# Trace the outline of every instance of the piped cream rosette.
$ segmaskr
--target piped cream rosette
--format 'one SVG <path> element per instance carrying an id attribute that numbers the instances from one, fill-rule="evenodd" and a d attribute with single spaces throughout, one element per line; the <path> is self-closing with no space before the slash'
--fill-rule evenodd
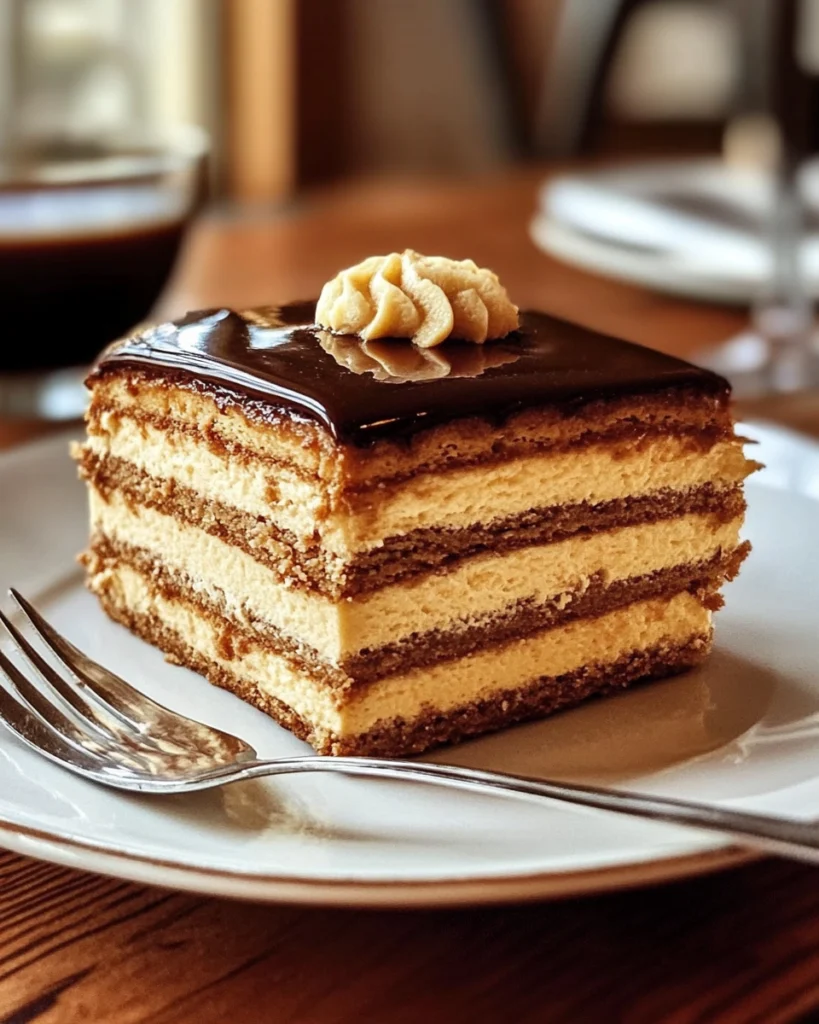
<path id="1" fill-rule="evenodd" d="M 518 310 L 493 272 L 479 267 L 471 260 L 456 261 L 442 257 L 427 257 L 406 249 L 402 254 L 371 257 L 341 272 L 323 287 L 316 311 L 317 324 L 336 334 L 355 335 L 366 341 L 382 338 L 407 338 L 418 348 L 432 348 L 451 338 L 477 343 L 504 337 L 519 328 Z"/>

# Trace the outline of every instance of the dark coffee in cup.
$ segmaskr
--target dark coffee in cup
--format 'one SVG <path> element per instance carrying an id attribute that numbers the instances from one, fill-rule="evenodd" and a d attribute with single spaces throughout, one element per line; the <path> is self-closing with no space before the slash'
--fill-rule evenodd
<path id="1" fill-rule="evenodd" d="M 106 344 L 124 334 L 145 318 L 162 290 L 175 261 L 185 226 L 182 220 L 154 225 L 131 225 L 99 235 L 51 235 L 36 239 L 0 240 L 0 317 L 12 330 L 0 347 L 0 369 L 18 371 L 89 363 Z"/>
<path id="2" fill-rule="evenodd" d="M 3 176 L 0 165 L 0 319 L 5 324 L 0 349 L 0 374 L 89 364 L 105 345 L 129 332 L 149 315 L 171 273 L 187 226 L 200 196 L 203 151 L 191 154 L 174 149 L 106 150 L 89 159 L 86 153 L 75 159 L 29 161 L 28 173 L 18 165 Z"/>

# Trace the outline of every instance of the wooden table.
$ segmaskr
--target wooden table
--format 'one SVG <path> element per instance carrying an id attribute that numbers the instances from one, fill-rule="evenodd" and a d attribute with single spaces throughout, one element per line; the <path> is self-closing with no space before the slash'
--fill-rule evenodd
<path id="1" fill-rule="evenodd" d="M 549 904 L 462 911 L 363 912 L 249 905 L 170 893 L 51 866 L 0 852 L 0 1022 L 55 1024 L 82 1022 L 173 1024 L 373 1022 L 580 1022 L 774 1024 L 819 1016 L 819 872 L 772 859 L 688 882 Z M 524 229 L 539 175 L 523 171 L 469 186 L 372 184 L 315 197 L 301 209 L 240 219 L 215 216 L 198 226 L 166 304 L 166 312 L 223 303 L 239 306 L 312 295 L 339 267 L 372 253 L 407 247 L 473 258 L 496 269 L 521 305 L 545 308 L 638 341 L 681 353 L 728 336 L 743 323 L 740 312 L 682 302 L 573 271 L 535 252 Z M 763 411 L 819 434 L 819 399 L 810 395 L 771 404 Z M 0 424 L 0 444 L 19 440 L 32 428 Z"/>

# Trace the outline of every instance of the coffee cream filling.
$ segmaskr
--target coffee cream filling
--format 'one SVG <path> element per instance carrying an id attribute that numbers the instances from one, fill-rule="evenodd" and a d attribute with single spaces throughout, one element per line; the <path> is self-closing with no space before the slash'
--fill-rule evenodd
<path id="1" fill-rule="evenodd" d="M 310 647 L 331 666 L 363 650 L 373 650 L 417 633 L 463 628 L 476 618 L 507 612 L 520 600 L 563 608 L 588 587 L 591 578 L 601 574 L 607 583 L 664 569 L 701 562 L 736 548 L 742 518 L 723 523 L 713 516 L 697 514 L 592 534 L 578 535 L 556 543 L 513 550 L 500 556 L 489 553 L 463 559 L 449 571 L 416 578 L 335 603 L 323 595 L 290 586 L 271 570 L 242 551 L 205 532 L 147 507 L 132 507 L 116 492 L 107 499 L 90 489 L 92 532 L 114 543 L 142 549 L 171 570 L 190 578 L 193 588 L 212 603 L 223 601 L 228 615 L 245 624 L 250 616 L 270 623 L 282 633 Z"/>
<path id="2" fill-rule="evenodd" d="M 409 671 L 340 696 L 263 647 L 246 647 L 229 659 L 225 657 L 219 626 L 201 617 L 190 604 L 168 599 L 153 591 L 148 579 L 126 566 L 121 566 L 102 581 L 92 578 L 91 587 L 105 590 L 108 601 L 137 615 L 154 616 L 197 654 L 230 673 L 257 686 L 264 693 L 284 702 L 320 732 L 339 737 L 362 734 L 379 723 L 401 718 L 410 721 L 434 710 L 442 713 L 522 687 L 542 677 L 560 676 L 588 665 L 607 664 L 636 651 L 685 643 L 695 637 L 710 635 L 710 614 L 693 595 L 682 593 L 670 598 L 641 601 L 592 620 L 577 620 L 567 625 L 455 661 Z"/>
<path id="3" fill-rule="evenodd" d="M 752 467 L 735 439 L 718 443 L 705 453 L 678 437 L 663 437 L 641 444 L 597 445 L 578 450 L 526 457 L 438 473 L 420 474 L 399 484 L 332 500 L 319 479 L 308 480 L 282 467 L 274 468 L 259 460 L 224 457 L 182 434 L 171 435 L 149 424 L 139 424 L 129 418 L 111 417 L 107 424 L 102 415 L 101 431 L 90 436 L 86 446 L 99 457 L 109 454 L 130 463 L 158 480 L 172 480 L 198 493 L 205 501 L 216 501 L 261 518 L 292 534 L 305 548 L 320 542 L 324 549 L 341 559 L 380 546 L 385 539 L 430 527 L 464 528 L 546 507 L 587 502 L 592 504 L 670 489 L 682 492 L 709 482 L 716 486 L 731 486 L 744 479 Z"/>

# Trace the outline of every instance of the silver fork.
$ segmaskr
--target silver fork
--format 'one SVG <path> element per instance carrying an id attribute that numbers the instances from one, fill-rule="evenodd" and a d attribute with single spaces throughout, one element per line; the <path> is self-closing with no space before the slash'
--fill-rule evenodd
<path id="1" fill-rule="evenodd" d="M 819 864 L 819 824 L 735 811 L 719 807 L 602 788 L 559 783 L 462 767 L 378 758 L 308 756 L 261 760 L 246 741 L 164 708 L 91 659 L 60 635 L 26 599 L 12 589 L 11 595 L 41 643 L 62 668 L 62 672 L 43 657 L 1 610 L 0 622 L 30 670 L 28 675 L 0 649 L 0 675 L 8 685 L 0 687 L 0 720 L 17 738 L 65 769 L 103 785 L 129 791 L 156 794 L 178 794 L 216 787 L 240 780 L 297 773 L 326 772 L 421 782 L 552 800 L 721 833 L 750 848 Z"/>

